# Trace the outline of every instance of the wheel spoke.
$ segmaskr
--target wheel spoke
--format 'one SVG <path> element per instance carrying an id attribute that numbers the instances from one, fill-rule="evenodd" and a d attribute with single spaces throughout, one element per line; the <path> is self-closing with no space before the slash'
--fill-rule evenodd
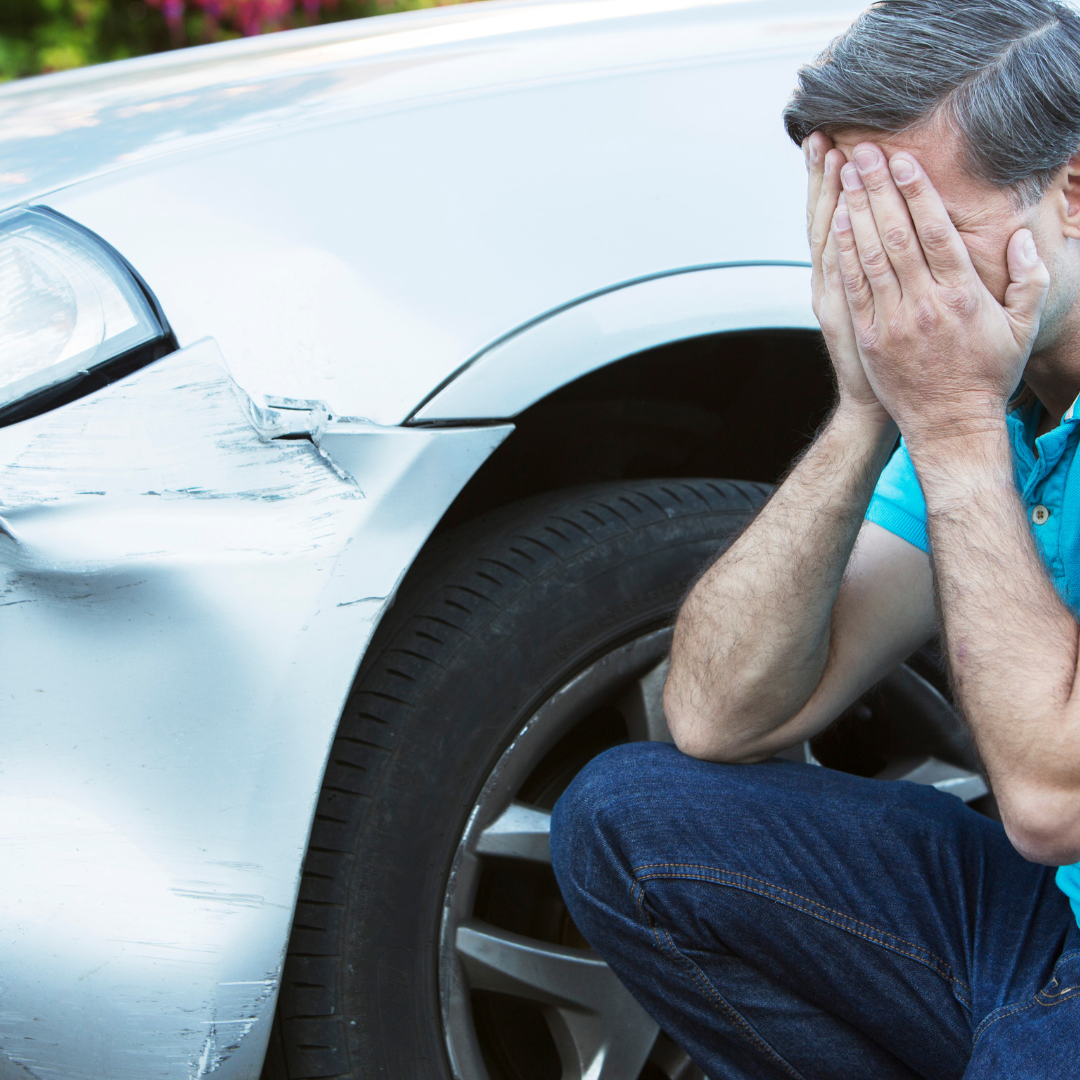
<path id="1" fill-rule="evenodd" d="M 616 706 L 625 718 L 631 741 L 672 741 L 663 709 L 663 692 L 670 664 L 666 656 L 662 661 L 634 683 L 618 702 Z"/>
<path id="2" fill-rule="evenodd" d="M 983 778 L 978 774 L 929 756 L 914 763 L 909 762 L 897 769 L 888 770 L 880 776 L 884 779 L 904 780 L 935 787 L 939 790 L 956 796 L 966 803 L 988 794 L 989 790 Z"/>
<path id="3" fill-rule="evenodd" d="M 508 808 L 490 825 L 479 836 L 476 847 L 477 853 L 551 863 L 549 836 L 551 816 L 549 812 L 517 802 L 512 802 Z"/>
<path id="4" fill-rule="evenodd" d="M 471 989 L 493 991 L 531 1000 L 542 1006 L 563 1064 L 563 1080 L 620 1080 L 638 1075 L 656 1039 L 658 1026 L 638 1005 L 606 964 L 590 951 L 549 944 L 508 932 L 475 919 L 459 925 L 456 936 L 457 954 Z"/>

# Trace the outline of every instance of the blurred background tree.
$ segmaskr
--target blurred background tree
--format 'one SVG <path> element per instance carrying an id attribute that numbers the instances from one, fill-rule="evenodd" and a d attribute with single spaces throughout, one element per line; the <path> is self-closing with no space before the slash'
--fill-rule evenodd
<path id="1" fill-rule="evenodd" d="M 191 45 L 319 23 L 432 6 L 457 0 L 0 0 L 0 81 L 130 57 Z"/>

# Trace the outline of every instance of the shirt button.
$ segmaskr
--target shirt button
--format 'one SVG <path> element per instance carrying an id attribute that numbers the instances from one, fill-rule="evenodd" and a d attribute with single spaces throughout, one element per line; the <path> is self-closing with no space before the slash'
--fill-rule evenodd
<path id="1" fill-rule="evenodd" d="M 1042 525 L 1050 518 L 1050 512 L 1045 505 L 1039 504 L 1032 508 L 1031 516 L 1033 521 L 1036 525 Z"/>

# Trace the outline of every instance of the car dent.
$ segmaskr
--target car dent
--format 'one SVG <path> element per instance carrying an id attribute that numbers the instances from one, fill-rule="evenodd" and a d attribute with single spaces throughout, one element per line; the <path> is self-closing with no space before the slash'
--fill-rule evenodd
<path id="1" fill-rule="evenodd" d="M 509 425 L 433 430 L 389 428 L 329 418 L 310 403 L 296 403 L 319 439 L 274 440 L 252 422 L 252 405 L 231 379 L 215 342 L 204 339 L 82 400 L 0 432 L 0 652 L 5 662 L 4 748 L 0 792 L 0 1062 L 0 1077 L 133 1079 L 259 1076 L 307 835 L 330 741 L 362 652 L 402 573 L 461 486 L 511 429 Z"/>

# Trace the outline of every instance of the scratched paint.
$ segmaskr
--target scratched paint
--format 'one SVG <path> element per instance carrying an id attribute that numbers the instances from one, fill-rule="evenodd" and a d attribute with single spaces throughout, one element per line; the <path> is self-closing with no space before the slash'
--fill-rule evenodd
<path id="1" fill-rule="evenodd" d="M 0 432 L 0 653 L 4 664 L 0 783 L 0 1080 L 188 1080 L 212 1074 L 220 1080 L 256 1080 L 261 1068 L 315 795 L 340 709 L 366 642 L 416 551 L 461 486 L 509 431 L 509 427 L 420 431 L 312 418 L 319 446 L 305 439 L 275 441 L 258 428 L 259 409 L 238 392 L 213 341 L 204 340 L 95 395 Z"/>

